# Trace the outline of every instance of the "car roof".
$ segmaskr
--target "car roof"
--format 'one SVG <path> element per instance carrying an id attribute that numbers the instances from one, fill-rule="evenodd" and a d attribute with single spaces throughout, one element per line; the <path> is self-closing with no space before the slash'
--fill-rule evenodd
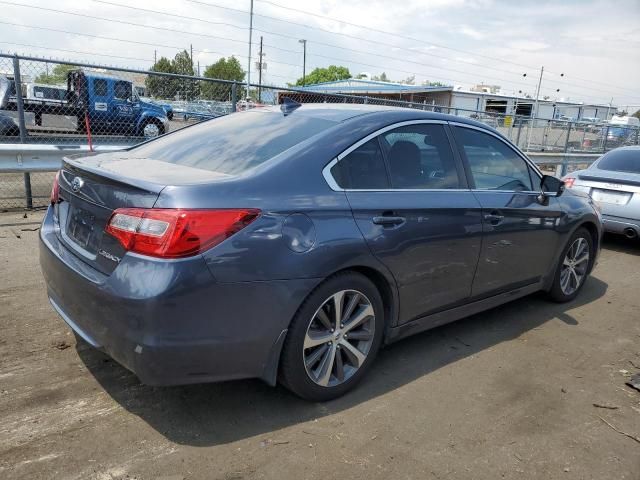
<path id="1" fill-rule="evenodd" d="M 386 112 L 390 113 L 394 113 L 394 117 L 407 117 L 399 120 L 414 120 L 419 119 L 448 121 L 469 124 L 492 130 L 492 129 L 485 124 L 463 117 L 428 111 L 421 110 L 417 108 L 397 107 L 381 105 L 341 103 L 305 103 L 288 114 L 290 115 L 315 117 L 337 122 L 345 121 L 355 117 L 371 114 L 378 114 Z M 247 111 L 280 112 L 280 106 L 271 106 Z M 429 109 L 434 107 L 427 106 Z M 421 104 L 416 104 L 417 107 Z"/>

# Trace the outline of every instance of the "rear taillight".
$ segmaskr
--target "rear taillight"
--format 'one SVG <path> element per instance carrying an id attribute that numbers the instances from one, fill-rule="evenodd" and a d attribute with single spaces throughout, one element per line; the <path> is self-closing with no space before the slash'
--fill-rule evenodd
<path id="1" fill-rule="evenodd" d="M 571 177 L 567 177 L 563 180 L 565 184 L 566 189 L 567 188 L 572 188 L 574 184 L 575 180 L 575 178 Z"/>
<path id="2" fill-rule="evenodd" d="M 51 204 L 55 204 L 59 202 L 59 181 L 60 171 L 57 171 L 53 182 L 50 197 Z"/>
<path id="3" fill-rule="evenodd" d="M 261 212 L 256 209 L 228 209 L 206 210 L 172 209 L 148 209 L 127 208 L 114 210 L 105 231 L 116 238 L 126 250 L 150 256 L 165 258 L 179 258 L 197 254 L 220 243 L 253 222 Z"/>

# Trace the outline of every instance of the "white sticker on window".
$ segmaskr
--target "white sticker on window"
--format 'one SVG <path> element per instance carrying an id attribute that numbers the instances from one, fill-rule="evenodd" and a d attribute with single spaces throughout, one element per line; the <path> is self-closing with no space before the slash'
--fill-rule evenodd
<path id="1" fill-rule="evenodd" d="M 95 102 L 94 107 L 95 110 L 98 111 L 107 111 L 107 103 L 103 102 Z"/>

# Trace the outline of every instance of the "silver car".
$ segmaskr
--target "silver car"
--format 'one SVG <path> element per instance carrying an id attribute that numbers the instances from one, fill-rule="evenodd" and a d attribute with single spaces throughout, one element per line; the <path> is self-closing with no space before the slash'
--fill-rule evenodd
<path id="1" fill-rule="evenodd" d="M 607 153 L 594 162 L 588 169 L 573 172 L 567 175 L 564 179 L 566 187 L 588 193 L 601 209 L 605 231 L 622 234 L 630 238 L 637 238 L 640 234 L 640 146 L 628 146 L 615 149 Z"/>

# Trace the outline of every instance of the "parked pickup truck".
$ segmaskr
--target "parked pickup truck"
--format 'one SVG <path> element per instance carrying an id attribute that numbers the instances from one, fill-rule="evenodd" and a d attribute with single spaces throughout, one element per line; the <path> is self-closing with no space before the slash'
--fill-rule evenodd
<path id="1" fill-rule="evenodd" d="M 24 111 L 35 113 L 37 125 L 42 125 L 41 118 L 43 114 L 70 116 L 77 116 L 77 128 L 79 132 L 86 132 L 87 119 L 92 134 L 102 134 L 153 137 L 168 132 L 169 121 L 165 110 L 161 105 L 143 101 L 139 98 L 131 82 L 99 72 L 80 70 L 70 71 L 67 78 L 67 88 L 62 100 L 53 100 L 26 94 L 22 87 Z M 1 77 L 5 92 L 4 99 L 0 97 L 0 110 L 17 111 L 17 98 L 13 80 Z"/>

